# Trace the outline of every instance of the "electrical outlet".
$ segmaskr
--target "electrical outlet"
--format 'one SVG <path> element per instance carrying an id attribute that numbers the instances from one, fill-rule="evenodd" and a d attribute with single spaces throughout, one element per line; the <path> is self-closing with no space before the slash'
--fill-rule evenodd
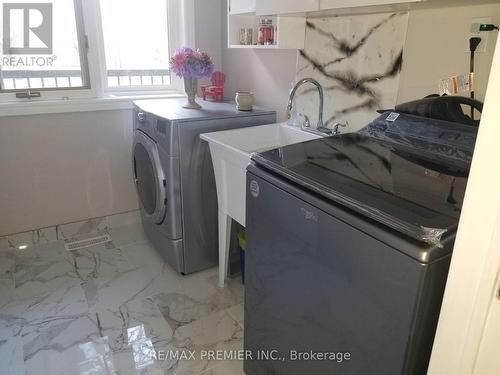
<path id="1" fill-rule="evenodd" d="M 470 53 L 470 47 L 469 42 L 470 38 L 476 37 L 480 37 L 482 39 L 475 53 L 484 53 L 487 51 L 488 43 L 488 39 L 490 32 L 479 32 L 479 25 L 484 23 L 487 24 L 491 24 L 493 20 L 491 17 L 481 17 L 479 18 L 472 18 L 469 33 L 469 38 L 465 41 L 466 47 L 466 51 Z"/>
<path id="2" fill-rule="evenodd" d="M 471 91 L 471 75 L 468 73 L 464 74 L 445 78 L 439 80 L 439 92 L 441 96 L 445 94 L 450 95 L 462 94 L 463 95 Z"/>

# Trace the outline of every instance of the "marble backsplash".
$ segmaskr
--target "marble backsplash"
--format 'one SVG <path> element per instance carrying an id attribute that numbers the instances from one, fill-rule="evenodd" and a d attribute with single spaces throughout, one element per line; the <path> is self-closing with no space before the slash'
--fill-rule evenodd
<path id="1" fill-rule="evenodd" d="M 403 60 L 403 49 L 406 37 L 408 21 L 408 13 L 384 13 L 382 14 L 358 15 L 308 19 L 306 33 L 306 48 L 299 52 L 297 67 L 297 80 L 308 77 L 316 78 L 323 86 L 325 91 L 325 100 L 324 121 L 326 126 L 331 127 L 337 122 L 348 123 L 348 127 L 341 132 L 352 132 L 360 129 L 377 116 L 377 110 L 393 108 L 396 103 Z M 314 127 L 316 125 L 318 113 L 318 94 L 314 87 L 303 86 L 296 99 L 297 113 L 307 116 Z M 305 118 L 298 118 L 299 123 L 303 122 Z"/>

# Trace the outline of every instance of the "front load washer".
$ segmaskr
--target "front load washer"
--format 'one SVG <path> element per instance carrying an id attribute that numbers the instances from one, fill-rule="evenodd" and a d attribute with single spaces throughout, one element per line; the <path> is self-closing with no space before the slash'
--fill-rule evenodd
<path id="1" fill-rule="evenodd" d="M 181 108 L 186 99 L 143 100 L 134 102 L 134 123 L 133 166 L 134 178 L 141 207 L 141 212 L 144 229 L 149 239 L 171 266 L 181 273 L 187 274 L 214 266 L 218 263 L 217 199 L 214 172 L 208 145 L 198 137 L 203 133 L 275 123 L 276 119 L 276 112 L 256 108 L 251 112 L 237 111 L 234 104 L 226 103 L 203 102 L 203 110 L 191 110 Z"/>

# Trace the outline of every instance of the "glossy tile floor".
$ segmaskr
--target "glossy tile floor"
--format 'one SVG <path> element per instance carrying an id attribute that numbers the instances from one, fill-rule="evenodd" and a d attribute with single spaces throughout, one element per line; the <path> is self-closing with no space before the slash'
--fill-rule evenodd
<path id="1" fill-rule="evenodd" d="M 0 251 L 0 375 L 31 374 L 35 375 L 168 374 L 238 375 L 243 374 L 241 361 L 215 361 L 200 356 L 208 350 L 241 350 L 243 345 L 243 288 L 238 279 L 230 280 L 224 291 L 216 287 L 217 273 L 215 269 L 184 277 L 177 274 L 168 266 L 146 240 L 139 225 L 107 229 L 113 237 L 113 243 L 72 252 L 66 251 L 62 240 L 33 245 L 24 250 L 5 246 Z M 190 351 L 195 351 L 195 359 L 175 358 L 176 355 L 189 357 Z M 82 236 L 82 229 L 71 235 Z"/>

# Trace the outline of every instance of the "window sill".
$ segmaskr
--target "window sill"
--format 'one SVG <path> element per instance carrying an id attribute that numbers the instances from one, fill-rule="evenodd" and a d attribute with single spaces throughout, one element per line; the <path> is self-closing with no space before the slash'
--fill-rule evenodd
<path id="1" fill-rule="evenodd" d="M 28 115 L 46 114 L 69 113 L 110 110 L 131 109 L 133 100 L 148 99 L 175 98 L 183 97 L 186 95 L 176 92 L 147 95 L 109 95 L 105 97 L 97 98 L 75 99 L 67 99 L 40 101 L 5 102 L 0 104 L 0 117 Z"/>

